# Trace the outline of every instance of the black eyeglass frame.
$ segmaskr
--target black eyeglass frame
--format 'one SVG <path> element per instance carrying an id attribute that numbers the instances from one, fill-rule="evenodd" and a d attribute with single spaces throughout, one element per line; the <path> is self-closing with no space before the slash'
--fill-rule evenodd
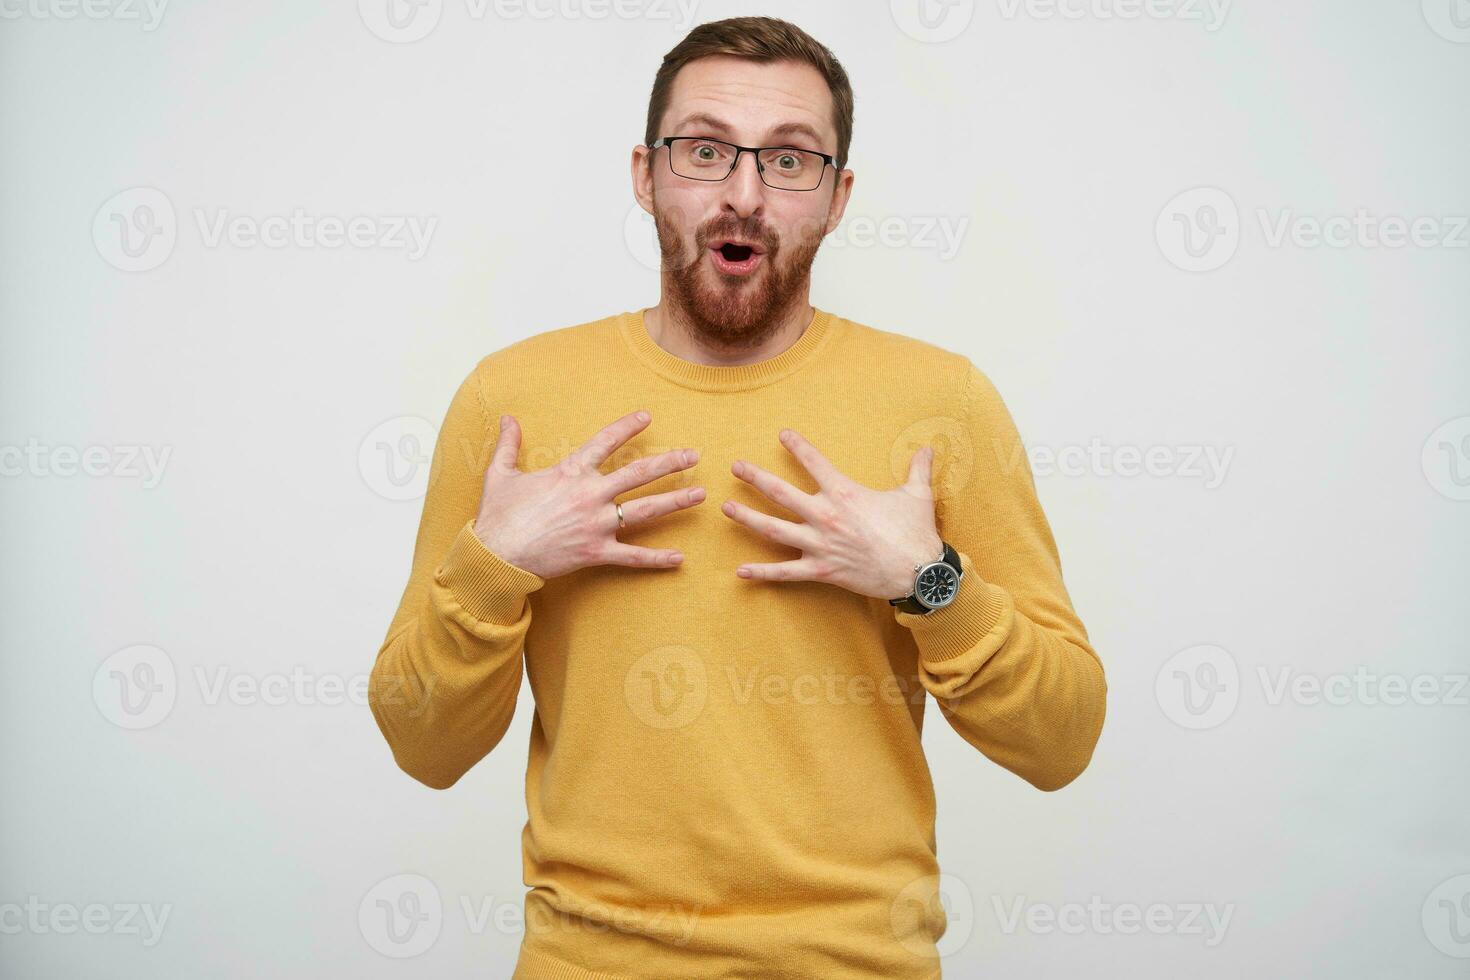
<path id="1" fill-rule="evenodd" d="M 752 153 L 762 183 L 774 189 L 792 192 L 810 192 L 820 189 L 824 180 L 827 165 L 837 169 L 834 155 L 799 147 L 784 145 L 757 147 L 748 147 L 710 137 L 680 136 L 661 136 L 650 145 L 650 151 L 662 147 L 668 147 L 671 151 L 667 156 L 670 166 L 670 171 L 681 178 L 706 182 L 718 182 L 726 179 L 737 170 L 742 151 Z M 672 162 L 672 142 L 678 140 L 695 140 L 720 144 L 734 148 L 736 152 L 730 170 L 721 178 L 709 178 L 689 177 L 674 170 Z M 760 159 L 760 151 L 778 149 L 796 151 L 820 156 L 825 163 L 815 187 L 799 189 L 774 185 L 764 179 L 765 166 Z"/>

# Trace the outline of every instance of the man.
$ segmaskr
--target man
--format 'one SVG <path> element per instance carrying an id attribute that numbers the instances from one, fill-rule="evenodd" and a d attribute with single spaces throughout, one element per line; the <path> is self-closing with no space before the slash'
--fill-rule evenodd
<path id="1" fill-rule="evenodd" d="M 1064 787 L 1088 765 L 1105 717 L 1105 674 L 1063 586 L 1058 554 L 1014 425 L 995 387 L 967 358 L 809 305 L 810 268 L 821 237 L 838 226 L 854 184 L 846 165 L 854 106 L 847 76 L 828 50 L 788 22 L 748 16 L 699 26 L 666 56 L 651 94 L 645 143 L 632 151 L 633 193 L 655 219 L 664 262 L 656 306 L 538 335 L 485 356 L 456 392 L 438 439 L 409 582 L 371 675 L 371 708 L 400 768 L 430 787 L 448 788 L 499 742 L 511 720 L 525 666 L 534 696 L 523 839 L 526 927 L 515 977 L 521 980 L 618 980 L 622 978 L 936 978 L 944 915 L 937 896 L 933 790 L 920 739 L 926 693 L 957 732 L 989 758 L 1045 791 Z"/>

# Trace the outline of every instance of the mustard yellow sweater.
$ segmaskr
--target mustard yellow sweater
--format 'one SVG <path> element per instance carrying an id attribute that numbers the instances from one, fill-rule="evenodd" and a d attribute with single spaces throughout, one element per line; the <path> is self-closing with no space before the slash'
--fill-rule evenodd
<path id="1" fill-rule="evenodd" d="M 499 743 L 511 720 L 525 667 L 535 701 L 525 785 L 525 929 L 515 980 L 763 979 L 926 980 L 941 976 L 935 945 L 946 924 L 938 901 L 934 793 L 920 737 L 927 695 L 961 736 L 990 759 L 1044 791 L 1063 787 L 1088 765 L 1105 718 L 1105 673 L 1064 587 L 1059 558 L 1015 425 L 994 385 L 965 356 L 820 311 L 788 350 L 755 365 L 705 367 L 663 351 L 647 333 L 640 310 L 543 333 L 486 355 L 457 389 L 438 437 L 409 579 L 370 678 L 370 707 L 399 767 L 429 787 L 448 788 Z M 742 580 L 736 565 L 800 557 L 720 513 L 725 498 L 798 521 L 728 470 L 741 457 L 814 494 L 819 488 L 776 437 L 782 426 L 797 429 L 846 475 L 874 489 L 902 484 L 915 449 L 932 443 L 938 531 L 960 554 L 965 576 L 952 605 L 920 616 L 825 583 Z M 697 447 L 701 461 L 616 499 L 701 484 L 709 494 L 702 504 L 619 532 L 623 542 L 683 551 L 683 565 L 661 570 L 600 565 L 548 580 L 502 561 L 471 530 L 502 412 L 522 423 L 521 470 L 543 469 L 568 454 L 610 421 L 639 408 L 651 412 L 651 424 L 604 463 L 603 472 L 674 447 Z"/>

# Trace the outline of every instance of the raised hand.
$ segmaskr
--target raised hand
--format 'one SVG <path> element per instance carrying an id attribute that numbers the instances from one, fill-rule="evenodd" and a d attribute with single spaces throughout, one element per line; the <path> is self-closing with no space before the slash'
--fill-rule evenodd
<path id="1" fill-rule="evenodd" d="M 611 454 L 648 425 L 652 416 L 641 410 L 614 421 L 561 461 L 539 471 L 523 472 L 517 468 L 521 434 L 514 416 L 504 416 L 499 438 L 485 476 L 482 500 L 473 530 L 482 543 L 504 561 L 544 578 L 556 577 L 584 567 L 606 564 L 658 568 L 677 566 L 684 559 L 680 551 L 626 545 L 615 538 L 619 525 L 614 496 L 694 465 L 700 456 L 695 449 L 673 449 L 655 456 L 639 458 L 605 476 L 597 469 Z M 696 486 L 636 498 L 622 505 L 624 524 L 629 527 L 699 503 L 706 497 L 704 487 Z"/>
<path id="2" fill-rule="evenodd" d="M 806 439 L 791 429 L 783 429 L 778 437 L 819 485 L 818 494 L 808 494 L 773 474 L 742 459 L 732 464 L 732 473 L 781 506 L 801 517 L 805 523 L 796 523 L 768 515 L 732 500 L 723 504 L 724 515 L 781 544 L 801 550 L 802 558 L 782 562 L 743 564 L 735 571 L 743 578 L 779 581 L 818 581 L 833 584 L 864 596 L 891 599 L 906 595 L 913 587 L 915 564 L 939 559 L 944 545 L 936 529 L 934 494 L 931 487 L 933 450 L 926 445 L 913 454 L 905 483 L 888 490 L 871 490 L 844 475 Z"/>

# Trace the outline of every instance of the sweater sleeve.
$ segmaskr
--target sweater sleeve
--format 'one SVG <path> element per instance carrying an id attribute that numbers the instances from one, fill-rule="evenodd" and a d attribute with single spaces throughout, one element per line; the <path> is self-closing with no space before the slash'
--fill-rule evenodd
<path id="1" fill-rule="evenodd" d="M 970 362 L 963 387 L 963 438 L 951 444 L 938 490 L 937 521 L 939 534 L 958 551 L 964 575 L 957 597 L 950 605 L 923 615 L 894 610 L 899 622 L 910 630 L 919 652 L 918 676 L 953 729 L 986 756 L 1043 791 L 1057 790 L 1074 780 L 1089 764 L 1104 722 L 1107 686 L 1104 671 L 1064 586 L 1057 546 L 1038 499 L 1025 449 L 1009 411 L 991 381 Z"/>
<path id="2" fill-rule="evenodd" d="M 371 671 L 368 688 L 369 706 L 398 766 L 422 784 L 446 790 L 498 743 L 510 724 L 521 685 L 524 646 L 532 616 L 528 595 L 545 584 L 542 578 L 505 561 L 484 546 L 473 532 L 486 470 L 498 436 L 498 415 L 492 428 L 481 387 L 482 361 L 455 392 L 436 441 L 408 582 Z"/>

